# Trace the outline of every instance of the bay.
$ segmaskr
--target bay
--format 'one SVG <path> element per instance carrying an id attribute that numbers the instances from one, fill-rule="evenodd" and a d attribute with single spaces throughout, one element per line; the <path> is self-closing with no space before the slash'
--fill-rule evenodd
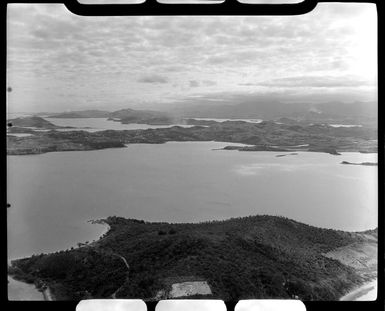
<path id="1" fill-rule="evenodd" d="M 159 125 L 137 124 L 132 123 L 128 124 L 123 124 L 117 121 L 108 120 L 105 118 L 51 118 L 45 117 L 45 121 L 46 120 L 58 126 L 70 126 L 75 128 L 69 129 L 56 129 L 59 131 L 65 131 L 82 130 L 90 132 L 93 132 L 105 130 L 126 130 L 147 129 L 168 128 L 172 126 L 192 127 L 192 125 L 175 124 L 167 125 Z"/>
<path id="2" fill-rule="evenodd" d="M 113 215 L 150 221 L 185 222 L 197 222 L 260 214 L 279 215 L 319 227 L 353 231 L 372 229 L 377 226 L 377 167 L 353 165 L 341 165 L 340 161 L 359 162 L 377 162 L 377 154 L 345 153 L 339 156 L 322 153 L 300 152 L 296 155 L 276 156 L 286 153 L 268 152 L 245 152 L 222 150 L 213 150 L 232 144 L 213 142 L 172 142 L 160 145 L 142 144 L 131 144 L 126 148 L 91 151 L 59 152 L 37 155 L 7 156 L 8 202 L 12 205 L 8 210 L 8 249 L 9 259 L 74 247 L 77 242 L 93 241 L 106 230 L 103 226 L 87 223 L 91 219 L 105 218 Z"/>

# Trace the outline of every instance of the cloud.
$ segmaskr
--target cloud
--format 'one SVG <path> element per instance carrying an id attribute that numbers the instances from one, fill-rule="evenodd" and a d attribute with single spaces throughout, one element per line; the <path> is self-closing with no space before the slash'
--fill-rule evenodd
<path id="1" fill-rule="evenodd" d="M 213 86 L 217 85 L 217 82 L 215 81 L 207 80 L 203 80 L 202 83 L 203 84 L 206 86 Z"/>
<path id="2" fill-rule="evenodd" d="M 198 93 L 208 97 L 212 94 L 249 92 L 276 93 L 278 84 L 287 91 L 286 98 L 303 90 L 303 85 L 340 99 L 350 90 L 361 98 L 374 92 L 376 77 L 376 9 L 372 4 L 334 3 L 321 3 L 310 14 L 296 16 L 180 16 L 85 17 L 72 14 L 61 4 L 10 4 L 7 8 L 7 79 L 16 89 L 9 98 L 13 106 L 22 111 L 28 111 L 37 109 L 48 110 L 66 104 L 72 105 L 75 110 L 83 102 L 108 102 L 118 109 L 126 102 L 163 104 L 171 100 L 180 101 Z M 76 99 L 69 103 L 60 94 L 67 93 Z M 162 84 L 162 88 L 154 88 L 153 84 Z M 311 94 L 304 94 L 304 98 L 311 98 Z"/>
<path id="3" fill-rule="evenodd" d="M 149 76 L 144 76 L 139 79 L 138 82 L 145 83 L 168 83 L 168 79 L 165 77 L 158 75 L 147 75 Z"/>
<path id="4" fill-rule="evenodd" d="M 193 88 L 202 87 L 209 87 L 217 85 L 217 83 L 216 81 L 208 80 L 204 80 L 200 81 L 196 80 L 190 80 L 189 83 L 189 87 Z"/>
<path id="5" fill-rule="evenodd" d="M 275 79 L 254 84 L 267 87 L 287 87 L 292 88 L 303 87 L 326 88 L 352 87 L 357 87 L 361 86 L 374 85 L 373 81 L 363 80 L 357 77 L 335 76 L 298 76 L 294 77 L 290 77 Z M 250 86 L 250 83 L 245 84 Z"/>
<path id="6" fill-rule="evenodd" d="M 190 80 L 189 82 L 189 86 L 192 87 L 199 87 L 200 85 L 200 83 L 198 81 L 194 80 Z"/>
<path id="7" fill-rule="evenodd" d="M 255 83 L 251 83 L 247 82 L 249 83 L 238 83 L 238 85 L 243 86 L 254 86 L 259 85 Z"/>

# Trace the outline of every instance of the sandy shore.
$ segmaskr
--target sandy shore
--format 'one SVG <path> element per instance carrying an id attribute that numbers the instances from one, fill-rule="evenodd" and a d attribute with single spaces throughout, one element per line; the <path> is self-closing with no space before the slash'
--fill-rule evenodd
<path id="1" fill-rule="evenodd" d="M 42 291 L 44 298 L 44 300 L 49 301 L 53 301 L 55 300 L 53 296 L 49 287 L 48 287 Z"/>
<path id="2" fill-rule="evenodd" d="M 44 294 L 37 289 L 34 284 L 29 284 L 13 278 L 12 276 L 8 275 L 8 299 L 11 301 L 18 301 L 22 300 L 29 301 L 41 301 L 45 300 Z"/>
<path id="3" fill-rule="evenodd" d="M 374 280 L 364 284 L 361 286 L 353 290 L 341 298 L 340 297 L 340 301 L 372 301 L 377 299 L 377 279 Z"/>

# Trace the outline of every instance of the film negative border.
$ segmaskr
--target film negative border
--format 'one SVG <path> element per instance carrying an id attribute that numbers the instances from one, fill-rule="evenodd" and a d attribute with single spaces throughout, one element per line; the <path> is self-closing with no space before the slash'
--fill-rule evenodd
<path id="1" fill-rule="evenodd" d="M 306 14 L 316 7 L 317 1 L 312 0 L 305 0 L 301 3 L 272 5 L 268 4 L 244 4 L 234 0 L 226 0 L 222 3 L 210 4 L 162 4 L 152 0 L 148 0 L 144 3 L 125 5 L 120 4 L 102 5 L 90 5 L 80 4 L 76 0 L 60 1 L 9 1 L 1 3 L 2 35 L 2 61 L 3 77 L 5 77 L 6 67 L 6 11 L 8 3 L 62 3 L 74 14 L 89 16 L 106 15 L 110 16 L 161 15 L 289 15 Z M 384 195 L 385 186 L 384 173 L 384 113 L 383 104 L 378 104 L 378 111 L 378 191 L 379 195 L 378 200 L 378 217 L 379 221 L 378 228 L 378 296 L 376 301 L 370 302 L 337 302 L 305 301 L 304 303 L 308 311 L 326 310 L 338 310 L 355 308 L 371 310 L 384 310 L 384 256 L 385 218 L 383 206 L 385 206 Z M 384 60 L 385 51 L 383 47 L 384 31 L 384 4 L 382 0 L 376 1 L 318 1 L 323 2 L 372 3 L 376 4 L 378 12 L 378 103 L 384 102 L 384 71 L 385 67 Z M 53 307 L 58 310 L 74 311 L 78 302 L 74 301 L 31 302 L 17 301 L 7 301 L 7 290 L 6 277 L 2 277 L 1 305 L 5 306 L 6 310 L 22 308 L 38 308 L 42 310 L 52 310 Z M 2 249 L 6 249 L 7 241 L 7 210 L 3 208 L 1 220 L 2 224 L 1 229 Z M 224 301 L 228 311 L 234 310 L 237 301 Z M 7 274 L 6 266 L 7 254 L 3 252 L 3 276 Z M 146 302 L 147 310 L 151 311 L 155 309 L 157 302 Z M 3 197 L 3 207 L 6 207 L 6 195 L 4 186 L 2 193 Z M 6 169 L 2 169 L 3 184 L 6 184 Z M 3 168 L 6 167 L 6 155 L 4 151 L 3 164 Z M 5 103 L 5 86 L 2 95 Z"/>

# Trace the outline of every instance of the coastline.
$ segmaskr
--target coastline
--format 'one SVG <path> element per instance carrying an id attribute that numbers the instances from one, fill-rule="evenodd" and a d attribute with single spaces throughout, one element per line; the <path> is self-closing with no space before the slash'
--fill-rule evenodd
<path id="1" fill-rule="evenodd" d="M 38 278 L 34 279 L 34 283 L 29 283 L 26 281 L 28 276 L 19 275 L 16 273 L 8 272 L 8 278 L 10 278 L 12 283 L 19 283 L 18 284 L 13 284 L 14 288 L 14 291 L 19 291 L 18 295 L 24 295 L 28 292 L 27 297 L 32 297 L 32 299 L 11 299 L 14 301 L 28 300 L 45 301 L 55 301 L 56 298 L 51 289 L 50 284 L 43 280 Z M 99 234 L 97 239 L 93 242 L 88 244 L 82 242 L 80 247 L 93 247 L 97 245 L 97 243 L 107 235 L 111 228 L 109 224 L 103 219 L 97 220 L 88 220 L 87 223 L 104 225 L 104 230 Z M 10 282 L 8 282 L 8 296 L 10 291 Z M 38 295 L 41 295 L 40 300 Z"/>
<path id="2" fill-rule="evenodd" d="M 48 286 L 42 291 L 44 298 L 44 300 L 47 301 L 53 301 L 55 300 L 49 287 Z"/>
<path id="3" fill-rule="evenodd" d="M 98 244 L 102 239 L 108 243 L 108 238 L 112 238 L 117 234 L 122 237 L 124 232 L 137 232 L 134 230 L 139 230 L 139 234 L 158 241 L 160 235 L 162 239 L 175 240 L 174 236 L 167 236 L 171 235 L 183 233 L 183 229 L 181 224 L 173 226 L 174 231 L 170 230 L 170 224 L 166 223 L 148 223 L 142 220 L 127 219 L 116 217 L 109 219 L 93 220 L 87 221 L 90 223 L 104 224 L 106 230 L 104 234 L 95 242 L 83 244 L 72 251 L 79 254 L 84 254 L 84 250 L 95 247 L 98 248 L 102 246 L 106 246 L 105 243 Z M 65 293 L 67 291 L 62 292 L 61 284 L 54 281 L 40 280 L 36 277 L 33 279 L 44 296 L 44 300 L 51 300 L 62 299 L 66 300 Z M 364 296 L 374 289 L 376 279 L 372 279 L 370 283 L 366 282 L 355 288 L 337 300 L 375 300 Z M 273 220 L 268 221 L 272 216 L 261 216 L 255 219 L 259 222 L 263 221 L 267 227 L 271 227 L 271 221 L 275 221 L 279 224 L 282 222 L 291 224 L 294 221 L 283 218 L 272 218 Z M 242 219 L 229 221 L 228 225 L 233 227 L 238 225 L 243 222 L 250 225 L 250 218 L 244 218 Z M 103 247 L 100 250 L 103 257 L 108 256 L 113 254 L 103 251 Z M 359 283 L 359 277 L 354 283 L 346 284 L 348 288 Z M 207 225 L 217 227 L 222 225 L 215 222 Z M 191 233 L 191 226 L 187 225 L 186 232 Z M 342 234 L 338 232 L 328 232 L 328 234 L 337 235 Z M 155 236 L 146 234 L 149 232 L 158 232 Z M 58 289 L 58 296 L 54 297 L 52 292 L 56 293 Z M 345 291 L 339 291 L 339 295 L 343 295 Z M 131 240 L 135 242 L 136 237 L 132 236 Z M 201 235 L 200 228 L 197 228 L 199 235 Z M 123 231 L 118 234 L 117 228 Z M 111 235 L 104 236 L 108 231 Z M 295 223 L 295 229 L 300 224 Z M 84 284 L 78 288 L 84 289 Z M 196 226 L 200 227 L 205 226 L 201 224 Z M 126 256 L 123 252 L 121 256 Z M 145 230 L 144 226 L 149 227 Z M 323 229 L 314 229 L 318 231 Z M 91 256 L 93 252 L 88 253 Z M 101 262 L 102 266 L 106 264 Z"/>
<path id="4" fill-rule="evenodd" d="M 18 299 L 19 298 L 11 299 L 14 301 L 25 300 L 48 301 L 52 301 L 56 300 L 48 283 L 43 280 L 39 278 L 34 278 L 33 283 L 30 283 L 26 281 L 27 276 L 30 280 L 31 275 L 26 275 L 8 272 L 7 276 L 8 276 L 8 299 L 11 291 L 15 292 L 11 296 L 25 296 L 30 297 L 26 299 L 22 298 Z"/>
<path id="5" fill-rule="evenodd" d="M 8 281 L 7 288 L 7 294 L 8 300 L 13 301 L 42 301 L 46 300 L 43 292 L 38 289 L 34 284 L 28 283 L 16 278 L 13 275 L 9 274 L 7 276 Z"/>
<path id="6" fill-rule="evenodd" d="M 106 219 L 96 219 L 98 220 L 90 219 L 92 220 L 88 220 L 87 223 L 94 224 L 98 224 L 104 226 L 104 230 L 99 234 L 99 237 L 92 242 L 87 244 L 83 243 L 85 244 L 82 243 L 82 247 L 87 246 L 94 246 L 108 234 L 111 229 L 110 225 L 104 220 Z"/>
<path id="7" fill-rule="evenodd" d="M 233 122 L 214 123 L 207 127 L 196 125 L 187 128 L 174 126 L 168 128 L 125 130 L 104 130 L 96 132 L 90 132 L 79 130 L 62 132 L 58 131 L 40 132 L 28 129 L 28 133 L 34 135 L 25 137 L 7 136 L 7 155 L 16 155 L 39 154 L 50 152 L 67 151 L 84 151 L 114 148 L 122 148 L 129 144 L 141 143 L 152 144 L 160 144 L 173 141 L 216 141 L 226 143 L 234 143 L 251 145 L 246 147 L 238 146 L 232 146 L 229 150 L 250 151 L 278 151 L 282 152 L 299 151 L 322 152 L 338 155 L 342 152 L 378 152 L 378 147 L 374 129 L 366 128 L 359 131 L 351 130 L 320 126 L 316 127 L 310 125 L 292 126 L 285 124 L 280 124 L 270 121 L 264 121 L 257 124 Z M 15 128 L 8 134 L 17 133 L 23 133 L 25 127 L 20 126 Z M 303 138 L 303 131 L 317 134 L 317 137 Z M 276 130 L 281 132 L 279 140 L 275 135 Z M 229 133 L 235 131 L 240 133 L 234 137 Z M 260 141 L 259 136 L 264 136 L 264 140 Z M 48 122 L 42 118 L 41 123 Z M 360 137 L 364 134 L 365 139 Z M 333 134 L 331 137 L 330 130 Z"/>

